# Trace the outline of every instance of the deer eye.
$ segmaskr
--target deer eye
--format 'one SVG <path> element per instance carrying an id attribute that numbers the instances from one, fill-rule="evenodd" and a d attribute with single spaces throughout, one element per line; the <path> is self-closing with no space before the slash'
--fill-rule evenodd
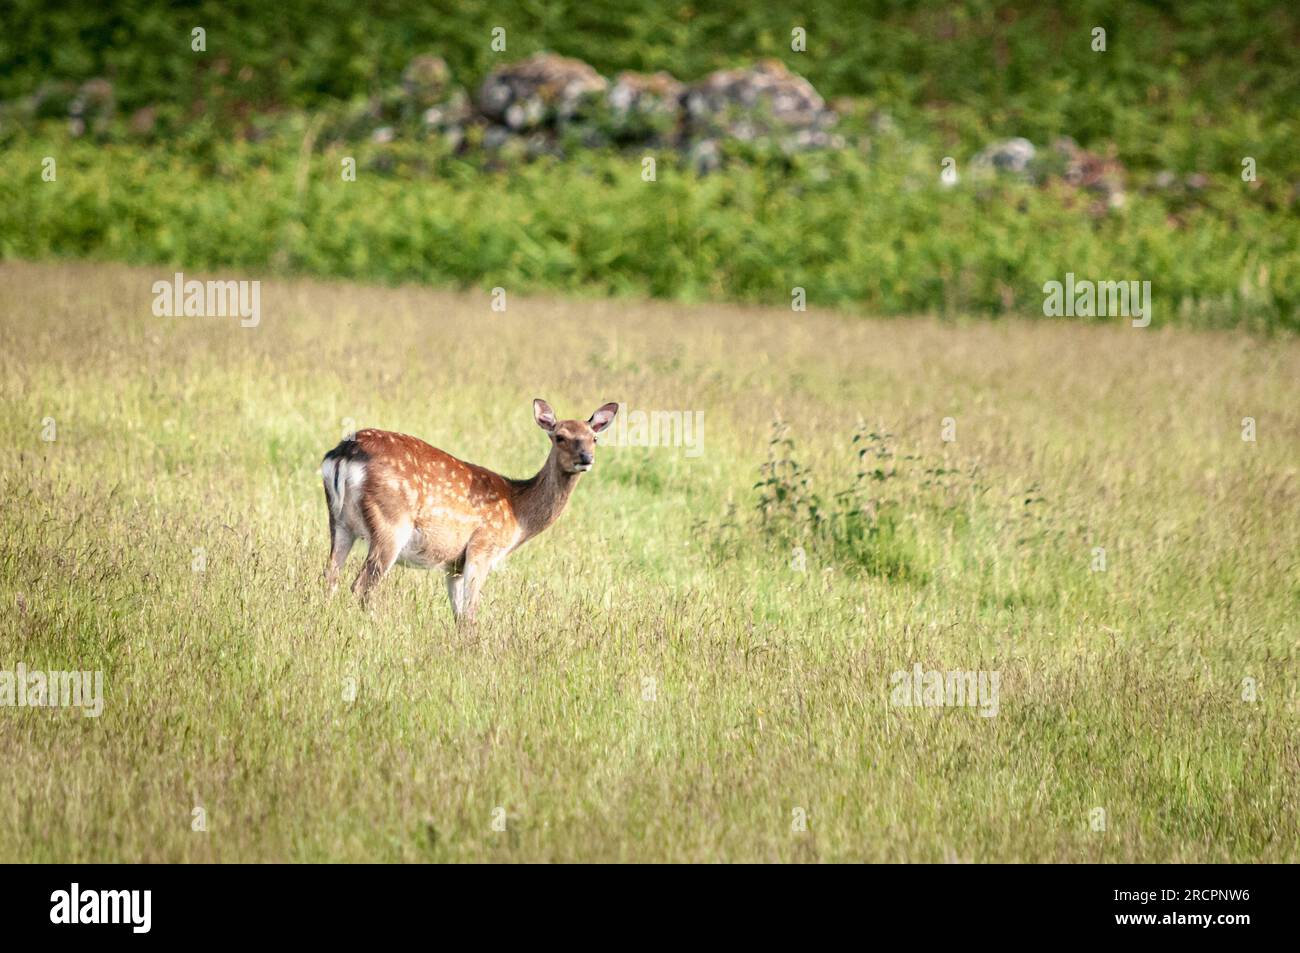
<path id="1" fill-rule="evenodd" d="M 556 440 L 557 443 L 562 444 L 566 442 L 566 438 L 561 435 L 557 435 Z"/>

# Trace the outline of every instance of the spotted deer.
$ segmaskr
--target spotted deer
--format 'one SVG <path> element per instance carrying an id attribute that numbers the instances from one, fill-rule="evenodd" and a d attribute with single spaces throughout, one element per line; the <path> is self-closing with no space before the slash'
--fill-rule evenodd
<path id="1" fill-rule="evenodd" d="M 551 441 L 550 453 L 535 477 L 518 481 L 461 460 L 413 436 L 374 429 L 361 430 L 325 454 L 321 467 L 329 516 L 331 549 L 325 575 L 328 591 L 333 592 L 356 538 L 368 540 L 369 553 L 351 589 L 366 604 L 378 582 L 394 564 L 445 571 L 452 610 L 457 620 L 473 623 L 485 579 L 508 554 L 558 520 L 582 474 L 592 469 L 597 434 L 609 427 L 618 409 L 616 402 L 603 405 L 586 421 L 558 420 L 546 400 L 534 400 L 534 418 Z"/>

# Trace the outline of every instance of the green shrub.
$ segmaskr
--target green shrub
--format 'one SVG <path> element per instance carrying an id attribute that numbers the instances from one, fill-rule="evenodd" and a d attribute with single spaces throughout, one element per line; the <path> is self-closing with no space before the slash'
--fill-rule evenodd
<path id="1" fill-rule="evenodd" d="M 1234 175 L 1215 176 L 1202 196 L 1173 215 L 1162 197 L 1134 189 L 1126 208 L 1098 218 L 1055 190 L 1011 183 L 939 185 L 939 155 L 926 156 L 911 146 L 879 144 L 870 158 L 848 150 L 730 166 L 725 173 L 699 178 L 668 155 L 661 156 L 657 182 L 643 182 L 639 158 L 601 151 L 489 169 L 428 142 L 366 145 L 301 158 L 301 135 L 197 149 L 92 144 L 49 129 L 39 138 L 18 134 L 0 156 L 0 257 L 82 256 L 197 269 L 235 269 L 485 288 L 662 297 L 690 301 L 725 299 L 789 308 L 792 288 L 804 287 L 810 308 L 845 308 L 880 314 L 1042 314 L 1043 284 L 1072 272 L 1082 278 L 1151 280 L 1154 323 L 1295 330 L 1300 288 L 1300 218 L 1265 203 Z M 358 181 L 346 183 L 339 172 L 345 155 L 357 159 Z M 57 181 L 41 181 L 42 159 L 57 158 Z"/>

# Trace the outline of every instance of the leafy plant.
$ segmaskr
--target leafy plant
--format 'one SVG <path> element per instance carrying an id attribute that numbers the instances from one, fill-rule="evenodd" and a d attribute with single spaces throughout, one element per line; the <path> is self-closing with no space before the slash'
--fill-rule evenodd
<path id="1" fill-rule="evenodd" d="M 888 433 L 869 430 L 861 423 L 851 440 L 857 462 L 851 485 L 824 496 L 815 489 L 811 469 L 797 461 L 788 423 L 777 418 L 768 445 L 768 460 L 761 467 L 762 479 L 753 486 L 758 492 L 759 527 L 766 538 L 788 546 L 797 546 L 830 565 L 890 578 L 920 581 L 925 576 L 916 565 L 915 553 L 904 530 L 904 515 L 898 499 L 887 493 L 891 482 L 901 479 Z"/>

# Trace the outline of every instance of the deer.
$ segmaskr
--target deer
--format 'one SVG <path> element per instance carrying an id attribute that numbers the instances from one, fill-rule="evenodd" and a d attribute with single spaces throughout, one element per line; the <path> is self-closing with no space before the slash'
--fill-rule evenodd
<path id="1" fill-rule="evenodd" d="M 355 541 L 360 537 L 369 543 L 366 559 L 351 588 L 364 607 L 369 606 L 376 586 L 395 564 L 444 572 L 453 615 L 458 623 L 475 624 L 482 586 L 506 556 L 559 520 L 581 476 L 593 468 L 596 437 L 609 426 L 618 411 L 618 403 L 605 403 L 587 420 L 558 420 L 550 405 L 541 398 L 533 400 L 534 421 L 547 435 L 552 446 L 539 471 L 529 479 L 510 479 L 479 465 L 463 461 L 411 435 L 365 428 L 346 438 L 322 458 L 321 471 L 329 517 L 330 551 L 325 573 L 326 593 L 333 594 Z"/>

